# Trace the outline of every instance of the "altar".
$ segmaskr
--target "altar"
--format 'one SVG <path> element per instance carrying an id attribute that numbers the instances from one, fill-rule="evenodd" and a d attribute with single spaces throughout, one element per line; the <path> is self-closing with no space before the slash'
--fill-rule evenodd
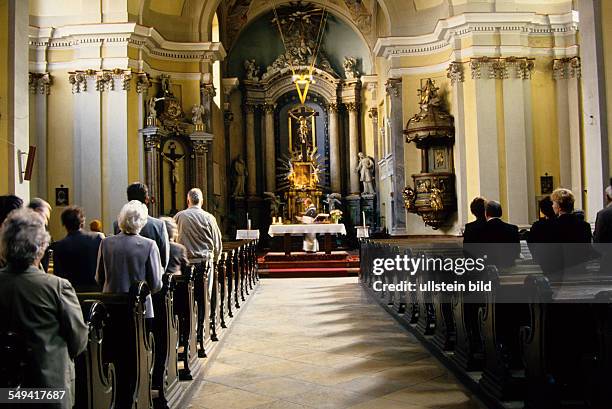
<path id="1" fill-rule="evenodd" d="M 331 254 L 332 250 L 332 242 L 331 235 L 336 234 L 347 235 L 345 225 L 340 223 L 322 223 L 318 224 L 274 224 L 269 227 L 268 234 L 272 237 L 284 235 L 284 250 L 286 255 L 291 255 L 291 236 L 299 236 L 307 234 L 324 234 L 324 243 L 323 247 L 325 254 Z"/>

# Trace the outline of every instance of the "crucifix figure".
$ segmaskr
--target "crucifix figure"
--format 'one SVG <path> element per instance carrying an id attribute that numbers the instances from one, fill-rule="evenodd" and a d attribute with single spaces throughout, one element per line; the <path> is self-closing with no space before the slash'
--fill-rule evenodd
<path id="1" fill-rule="evenodd" d="M 177 207 L 177 184 L 180 182 L 178 170 L 178 162 L 182 160 L 185 156 L 185 154 L 176 154 L 176 145 L 173 141 L 169 145 L 169 153 L 162 152 L 161 155 L 165 161 L 169 163 L 170 167 L 170 174 L 171 196 L 171 214 L 174 214 L 178 212 Z"/>
<path id="2" fill-rule="evenodd" d="M 289 111 L 289 115 L 297 121 L 299 125 L 298 129 L 298 133 L 300 144 L 299 146 L 304 158 L 308 156 L 309 141 L 309 137 L 312 131 L 310 127 L 308 122 L 310 119 L 319 115 L 316 111 L 307 109 L 304 105 L 299 109 Z"/>

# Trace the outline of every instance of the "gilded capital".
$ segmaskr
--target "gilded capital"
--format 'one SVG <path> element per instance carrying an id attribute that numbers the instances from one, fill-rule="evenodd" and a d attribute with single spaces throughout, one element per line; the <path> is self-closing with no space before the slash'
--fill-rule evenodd
<path id="1" fill-rule="evenodd" d="M 385 86 L 386 92 L 389 96 L 398 97 L 399 97 L 400 93 L 401 82 L 402 82 L 401 78 L 389 78 L 386 83 Z"/>
<path id="2" fill-rule="evenodd" d="M 451 81 L 451 85 L 452 83 L 453 85 L 458 82 L 463 82 L 464 80 L 464 71 L 463 64 L 460 62 L 451 62 L 448 68 L 447 69 L 447 79 L 448 77 Z"/>
<path id="3" fill-rule="evenodd" d="M 552 69 L 553 73 L 553 79 L 558 80 L 573 78 L 581 78 L 581 61 L 580 57 L 576 57 L 557 59 L 553 60 L 553 65 Z"/>
<path id="4" fill-rule="evenodd" d="M 271 104 L 265 103 L 267 104 L 263 104 L 262 108 L 266 114 L 274 113 L 276 106 L 275 104 Z"/>
<path id="5" fill-rule="evenodd" d="M 76 71 L 74 72 L 69 72 L 69 81 L 72 86 L 72 92 L 73 94 L 87 91 L 87 83 L 86 76 L 85 72 L 81 71 Z"/>
<path id="6" fill-rule="evenodd" d="M 360 104 L 357 102 L 349 102 L 344 104 L 346 108 L 349 112 L 357 112 L 359 109 Z"/>
<path id="7" fill-rule="evenodd" d="M 145 136 L 144 140 L 144 144 L 145 150 L 149 151 L 159 149 L 160 141 L 161 140 L 160 135 L 156 134 L 150 134 Z"/>
<path id="8" fill-rule="evenodd" d="M 329 112 L 332 113 L 337 113 L 339 107 L 337 103 L 329 103 L 327 106 Z"/>
<path id="9" fill-rule="evenodd" d="M 49 95 L 50 91 L 50 87 L 53 82 L 51 75 L 47 72 L 43 73 L 29 73 L 29 89 L 30 93 L 35 94 Z"/>
<path id="10" fill-rule="evenodd" d="M 375 107 L 371 108 L 370 108 L 368 112 L 371 119 L 376 122 L 378 121 L 378 109 Z"/>
<path id="11" fill-rule="evenodd" d="M 256 109 L 256 105 L 250 103 L 246 103 L 243 107 L 245 113 L 249 114 L 253 114 L 254 113 Z"/>
<path id="12" fill-rule="evenodd" d="M 141 93 L 147 93 L 152 84 L 150 78 L 149 74 L 145 72 L 138 72 L 140 73 L 136 73 L 136 92 L 140 94 Z"/>
<path id="13" fill-rule="evenodd" d="M 193 141 L 192 141 L 194 152 L 198 155 L 203 155 L 207 153 L 208 151 L 208 142 L 197 140 Z"/>

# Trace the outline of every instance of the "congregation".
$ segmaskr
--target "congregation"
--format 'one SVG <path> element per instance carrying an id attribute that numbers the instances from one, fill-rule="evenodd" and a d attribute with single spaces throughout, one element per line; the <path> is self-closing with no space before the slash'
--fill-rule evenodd
<path id="1" fill-rule="evenodd" d="M 122 207 L 114 227 L 115 234 L 107 237 L 97 231 L 84 231 L 85 215 L 83 209 L 77 206 L 66 207 L 61 214 L 62 223 L 67 233 L 63 239 L 53 242 L 46 229 L 52 209 L 48 202 L 38 198 L 32 199 L 24 209 L 22 199 L 12 195 L 0 197 L 0 282 L 0 310 L 8 319 L 3 321 L 2 331 L 15 330 L 22 334 L 32 355 L 22 386 L 66 389 L 71 398 L 65 407 L 72 407 L 74 400 L 74 387 L 75 375 L 73 361 L 86 347 L 88 333 L 76 292 L 101 291 L 105 293 L 128 293 L 135 282 L 145 281 L 150 291 L 145 303 L 145 315 L 148 328 L 151 332 L 154 313 L 151 295 L 162 288 L 162 274 L 167 273 L 181 274 L 185 265 L 217 262 L 222 250 L 221 234 L 214 216 L 202 209 L 202 191 L 196 187 L 188 192 L 188 208 L 176 214 L 174 218 L 166 217 L 159 219 L 149 216 L 147 206 L 149 198 L 147 185 L 133 182 L 127 189 L 128 202 Z"/>

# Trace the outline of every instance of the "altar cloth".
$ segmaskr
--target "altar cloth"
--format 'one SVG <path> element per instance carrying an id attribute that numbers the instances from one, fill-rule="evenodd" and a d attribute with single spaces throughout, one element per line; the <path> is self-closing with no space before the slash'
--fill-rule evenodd
<path id="1" fill-rule="evenodd" d="M 334 224 L 322 223 L 320 224 L 291 224 L 271 225 L 268 232 L 271 237 L 284 235 L 285 234 L 297 235 L 312 234 L 340 234 L 345 235 L 347 234 L 346 229 L 344 224 Z"/>

